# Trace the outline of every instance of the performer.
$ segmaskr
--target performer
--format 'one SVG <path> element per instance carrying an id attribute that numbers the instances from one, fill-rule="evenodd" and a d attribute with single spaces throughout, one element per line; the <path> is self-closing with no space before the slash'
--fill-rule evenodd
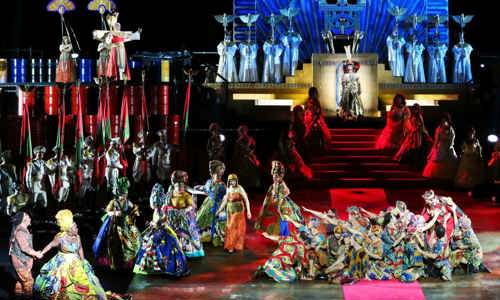
<path id="1" fill-rule="evenodd" d="M 272 253 L 271 257 L 267 260 L 263 266 L 259 266 L 255 275 L 259 275 L 263 273 L 278 283 L 295 281 L 299 279 L 306 279 L 305 275 L 307 266 L 309 265 L 306 242 L 307 244 L 309 242 L 309 238 L 304 230 L 299 233 L 287 236 L 281 236 L 271 235 L 267 233 L 263 233 L 264 237 L 269 239 L 278 243 L 277 249 Z"/>
<path id="2" fill-rule="evenodd" d="M 67 200 L 70 192 L 71 184 L 71 180 L 73 164 L 68 155 L 64 155 L 60 161 L 59 160 L 58 166 L 60 185 L 57 195 L 57 199 L 59 203 L 65 203 Z"/>
<path id="3" fill-rule="evenodd" d="M 9 189 L 13 191 L 13 193 L 6 197 L 6 206 L 5 211 L 7 215 L 11 216 L 16 213 L 19 212 L 25 208 L 31 203 L 32 199 L 31 195 L 27 193 L 22 192 L 16 184 L 12 184 L 11 188 Z"/>
<path id="4" fill-rule="evenodd" d="M 142 183 L 146 184 L 150 182 L 151 178 L 151 171 L 148 163 L 148 159 L 151 155 L 151 153 L 147 148 L 145 144 L 145 138 L 143 132 L 139 132 L 137 135 L 137 143 L 133 143 L 132 149 L 134 156 L 135 154 L 135 159 L 133 167 L 133 174 L 134 182 L 138 184 L 138 183 Z"/>
<path id="5" fill-rule="evenodd" d="M 345 119 L 356 119 L 364 114 L 364 110 L 363 103 L 361 97 L 361 87 L 359 75 L 357 73 L 360 68 L 360 64 L 352 60 L 351 52 L 350 51 L 350 47 L 346 47 L 346 51 L 347 59 L 343 64 L 343 73 L 341 79 L 341 87 L 342 87 L 340 104 L 341 112 L 341 116 Z"/>
<path id="6" fill-rule="evenodd" d="M 253 24 L 256 22 L 259 17 L 258 13 L 254 15 L 249 14 L 244 16 L 240 16 L 241 21 L 247 25 L 248 36 L 246 42 L 242 42 L 239 46 L 240 58 L 239 81 L 242 82 L 255 82 L 259 81 L 258 77 L 257 62 L 256 62 L 258 51 L 258 46 L 256 42 L 252 41 L 251 29 Z"/>
<path id="7" fill-rule="evenodd" d="M 285 10 L 281 10 L 281 14 L 288 18 L 289 22 L 289 27 L 287 33 L 281 37 L 281 41 L 284 49 L 283 56 L 283 76 L 294 76 L 298 65 L 299 59 L 299 47 L 303 40 L 300 34 L 294 31 L 293 25 L 293 17 L 297 15 L 299 11 L 295 8 L 291 7 Z"/>
<path id="8" fill-rule="evenodd" d="M 387 37 L 386 42 L 388 50 L 388 59 L 391 71 L 393 76 L 398 77 L 403 77 L 405 70 L 405 65 L 403 52 L 406 42 L 403 36 L 399 36 L 398 30 L 397 26 L 392 33 L 392 34 Z"/>
<path id="9" fill-rule="evenodd" d="M 47 167 L 43 157 L 46 151 L 46 148 L 42 146 L 38 146 L 33 149 L 34 156 L 35 155 L 34 159 L 27 164 L 27 170 L 25 179 L 25 183 L 27 188 L 32 195 L 35 206 L 40 200 L 45 209 L 47 206 L 47 194 L 45 190 L 43 181 L 46 175 Z"/>
<path id="10" fill-rule="evenodd" d="M 37 276 L 33 290 L 38 299 L 94 299 L 103 300 L 107 299 L 106 294 L 88 261 L 84 257 L 81 241 L 76 223 L 74 223 L 72 211 L 67 210 L 61 210 L 56 214 L 56 218 L 60 231 L 54 238 L 42 251 L 42 256 L 53 248 L 58 248 L 58 253 L 41 268 L 39 276 Z"/>
<path id="11" fill-rule="evenodd" d="M 261 165 L 256 153 L 256 143 L 254 138 L 248 134 L 248 127 L 245 125 L 240 125 L 237 130 L 238 134 L 238 137 L 235 143 L 232 161 L 232 165 L 235 172 L 240 175 L 238 181 L 247 187 L 260 187 L 261 184 L 259 170 Z"/>
<path id="12" fill-rule="evenodd" d="M 408 55 L 404 77 L 404 81 L 408 83 L 424 83 L 426 82 L 422 55 L 425 49 L 424 45 L 418 41 L 416 35 L 412 35 L 410 38 L 410 42 L 406 44 L 406 52 Z"/>
<path id="13" fill-rule="evenodd" d="M 411 114 L 410 109 L 406 105 L 406 100 L 404 95 L 400 94 L 396 94 L 394 97 L 393 102 L 391 109 L 387 114 L 387 120 L 386 125 L 383 130 L 376 143 L 376 149 L 382 150 L 395 151 L 401 147 L 403 140 L 405 136 L 405 130 L 408 126 L 408 120 Z"/>
<path id="14" fill-rule="evenodd" d="M 328 145 L 331 141 L 331 137 L 330 130 L 327 125 L 324 116 L 322 112 L 321 105 L 319 99 L 319 93 L 316 87 L 311 87 L 308 92 L 309 97 L 306 103 L 306 109 L 304 115 L 304 121 L 305 129 L 304 138 L 306 141 L 311 138 L 311 134 L 314 132 L 320 132 L 323 141 L 318 144 L 322 145 Z"/>
<path id="15" fill-rule="evenodd" d="M 485 164 L 482 153 L 482 148 L 476 136 L 476 132 L 473 126 L 468 131 L 464 142 L 462 146 L 462 151 L 460 160 L 455 178 L 455 186 L 467 189 L 471 189 L 478 185 L 483 184 L 485 181 L 486 173 Z"/>
<path id="16" fill-rule="evenodd" d="M 171 207 L 167 212 L 167 221 L 176 233 L 183 251 L 188 258 L 201 257 L 205 256 L 200 236 L 200 231 L 196 221 L 196 208 L 191 195 L 186 191 L 187 179 L 187 172 L 185 177 L 184 175 L 184 171 L 177 170 L 172 173 L 171 180 L 171 185 L 166 195 L 166 203 Z M 154 185 L 151 197 L 159 197 L 153 195 L 157 194 L 161 197 L 164 189 L 160 186 Z"/>
<path id="17" fill-rule="evenodd" d="M 464 36 L 463 31 L 460 35 L 460 40 L 458 44 L 454 45 L 453 50 L 454 61 L 453 78 L 453 83 L 468 83 L 472 82 L 473 78 L 471 68 L 471 63 L 470 56 L 473 50 L 472 46 L 464 41 Z"/>
<path id="18" fill-rule="evenodd" d="M 98 79 L 106 78 L 106 74 L 110 56 L 110 54 L 112 47 L 113 43 L 112 42 L 113 37 L 111 33 L 107 32 L 108 33 L 105 33 L 101 39 L 99 44 L 97 50 L 99 54 L 97 62 L 97 71 Z"/>
<path id="19" fill-rule="evenodd" d="M 446 230 L 442 225 L 438 225 L 435 229 L 436 234 L 435 237 L 428 241 L 424 251 L 417 245 L 417 249 L 422 253 L 425 258 L 429 260 L 428 264 L 438 271 L 442 279 L 446 281 L 452 281 L 452 267 L 449 258 L 449 253 L 447 245 L 449 241 L 446 237 Z"/>
<path id="20" fill-rule="evenodd" d="M 304 135 L 305 137 L 306 128 L 304 123 L 304 119 L 305 115 L 304 109 L 301 105 L 297 105 L 293 107 L 289 130 L 295 131 L 295 141 L 297 150 L 302 157 L 308 162 L 308 154 L 305 140 Z"/>
<path id="21" fill-rule="evenodd" d="M 73 60 L 71 56 L 73 49 L 69 36 L 64 35 L 62 39 L 62 43 L 59 48 L 60 54 L 59 59 L 56 70 L 56 83 L 67 83 L 74 82 L 76 73 L 75 70 L 75 66 Z"/>
<path id="22" fill-rule="evenodd" d="M 249 221 L 251 218 L 251 212 L 248 197 L 243 187 L 238 184 L 238 178 L 236 174 L 230 174 L 228 177 L 227 188 L 226 193 L 220 206 L 216 214 L 219 215 L 226 208 L 227 220 L 227 225 L 225 234 L 224 247 L 229 253 L 233 253 L 236 250 L 240 251 L 244 249 L 244 243 L 246 232 L 246 217 Z"/>
<path id="23" fill-rule="evenodd" d="M 88 193 L 94 191 L 94 169 L 96 157 L 94 146 L 94 142 L 93 137 L 89 136 L 85 138 L 82 154 L 82 160 L 80 166 L 81 174 L 82 178 L 81 181 L 81 185 L 79 188 L 77 196 L 82 201 Z"/>
<path id="24" fill-rule="evenodd" d="M 483 251 L 478 239 L 472 228 L 471 221 L 467 216 L 463 215 L 458 221 L 458 223 L 452 236 L 451 245 L 450 261 L 453 268 L 465 267 L 467 273 L 475 273 L 486 270 L 486 269 L 483 263 Z"/>
<path id="25" fill-rule="evenodd" d="M 168 207 L 164 200 L 163 205 L 159 206 L 155 205 L 153 208 L 153 217 L 147 228 L 142 235 L 142 241 L 140 249 L 138 253 L 134 268 L 134 273 L 147 275 L 150 274 L 164 274 L 176 277 L 180 277 L 188 275 L 189 271 L 186 257 L 183 252 L 182 247 L 175 232 L 169 225 L 166 214 Z M 156 184 L 153 189 L 151 196 L 165 198 L 165 195 L 160 184 Z M 158 202 L 156 200 L 151 203 Z"/>
<path id="26" fill-rule="evenodd" d="M 116 196 L 118 186 L 117 185 L 120 170 L 122 170 L 123 166 L 121 162 L 121 155 L 119 151 L 120 147 L 120 138 L 111 138 L 109 146 L 105 154 L 106 161 L 106 165 L 105 176 L 107 184 L 107 188 Z"/>
<path id="27" fill-rule="evenodd" d="M 9 244 L 9 256 L 16 275 L 16 281 L 14 293 L 16 297 L 30 299 L 32 298 L 33 283 L 32 270 L 34 258 L 41 259 L 43 255 L 41 252 L 33 249 L 32 235 L 28 228 L 31 224 L 31 219 L 29 215 L 23 212 L 17 212 L 12 218 L 12 229 Z"/>
<path id="28" fill-rule="evenodd" d="M 271 14 L 268 21 L 271 27 L 271 35 L 270 39 L 265 42 L 263 46 L 263 50 L 265 57 L 264 67 L 263 74 L 262 83 L 281 83 L 283 79 L 282 75 L 281 64 L 281 56 L 284 49 L 282 45 L 276 41 L 275 36 L 276 28 L 275 30 L 276 25 L 280 20 L 279 16 Z"/>
<path id="29" fill-rule="evenodd" d="M 406 129 L 404 130 L 405 134 L 400 148 L 393 158 L 395 160 L 401 162 L 409 162 L 415 169 L 421 170 L 425 165 L 425 160 L 433 141 L 428 132 L 425 126 L 420 106 L 416 103 L 410 108 L 411 115 L 408 122 L 406 122 Z"/>
<path id="30" fill-rule="evenodd" d="M 454 148 L 455 132 L 451 123 L 451 117 L 449 114 L 445 114 L 442 119 L 440 124 L 435 133 L 434 142 L 433 146 L 429 155 L 427 164 L 424 169 L 423 176 L 429 178 L 445 180 L 451 180 L 455 177 L 457 169 L 457 156 Z"/>
<path id="31" fill-rule="evenodd" d="M 219 55 L 219 61 L 217 73 L 221 75 L 223 78 L 219 76 L 216 77 L 216 82 L 224 82 L 225 78 L 228 82 L 238 82 L 238 75 L 236 63 L 236 54 L 238 50 L 238 45 L 231 40 L 230 34 L 226 34 L 224 41 L 220 43 L 217 47 L 217 51 Z"/>
<path id="32" fill-rule="evenodd" d="M 128 269 L 133 267 L 135 258 L 140 246 L 140 233 L 135 224 L 135 217 L 139 215 L 138 207 L 131 202 L 128 198 L 128 194 L 129 182 L 127 178 L 123 177 L 117 180 L 117 198 L 110 201 L 106 208 L 106 214 L 103 218 L 103 222 L 93 246 L 94 254 L 98 263 L 105 266 L 109 266 L 113 270 Z"/>
<path id="33" fill-rule="evenodd" d="M 279 150 L 280 156 L 286 164 L 286 167 L 290 170 L 292 174 L 299 174 L 310 181 L 313 177 L 312 169 L 308 166 L 307 166 L 302 157 L 298 151 L 295 145 L 296 135 L 293 130 L 287 130 L 286 134 L 282 134 L 279 143 Z"/>
<path id="34" fill-rule="evenodd" d="M 290 192 L 289 189 L 283 180 L 285 173 L 285 167 L 280 161 L 273 161 L 272 164 L 271 174 L 273 178 L 273 183 L 269 188 L 266 195 L 258 217 L 255 224 L 255 229 L 277 236 L 288 236 L 294 230 L 292 224 L 290 227 L 288 220 L 303 224 L 304 220 L 300 209 L 289 196 Z"/>
<path id="35" fill-rule="evenodd" d="M 14 165 L 8 162 L 8 158 L 9 154 L 3 151 L 0 155 L 0 202 L 3 202 L 9 196 L 15 193 L 17 182 L 16 170 Z"/>
<path id="36" fill-rule="evenodd" d="M 151 165 L 156 168 L 156 172 L 157 179 L 163 182 L 169 179 L 173 162 L 173 155 L 174 149 L 172 145 L 168 144 L 168 133 L 166 129 L 163 129 L 156 132 L 159 137 L 159 141 L 156 142 L 152 147 L 151 153 L 147 156 L 151 159 Z"/>
<path id="37" fill-rule="evenodd" d="M 500 141 L 497 141 L 494 148 L 493 152 L 492 152 L 490 161 L 488 163 L 488 168 L 489 178 L 491 182 L 496 183 L 500 183 Z"/>
<path id="38" fill-rule="evenodd" d="M 207 144 L 207 149 L 208 157 L 209 161 L 215 160 L 224 161 L 225 155 L 225 147 L 223 138 L 220 131 L 220 127 L 218 123 L 211 123 L 208 130 L 209 132 L 209 138 Z"/>
<path id="39" fill-rule="evenodd" d="M 217 75 L 215 81 L 221 83 L 227 80 L 227 82 L 238 82 L 238 74 L 236 64 L 236 53 L 238 50 L 238 45 L 232 40 L 231 35 L 227 28 L 234 20 L 234 16 L 225 14 L 221 15 L 216 15 L 214 16 L 217 21 L 223 25 L 224 29 L 224 41 L 218 44 L 217 49 L 219 56 L 219 62 L 218 66 Z"/>
<path id="40" fill-rule="evenodd" d="M 435 36 L 434 39 L 433 44 L 431 44 L 427 47 L 428 57 L 428 83 L 447 83 L 446 67 L 445 60 L 447 55 L 448 47 L 446 44 L 440 42 L 439 36 Z"/>
<path id="41" fill-rule="evenodd" d="M 118 20 L 119 13 L 115 11 L 107 16 L 106 18 L 110 31 L 96 30 L 93 34 L 95 39 L 105 43 L 110 40 L 108 35 L 111 35 L 111 48 L 105 75 L 108 78 L 118 80 L 123 80 L 127 81 L 130 80 L 130 72 L 128 64 L 127 55 L 124 43 L 135 40 L 140 40 L 141 29 L 135 32 L 127 32 L 121 31 L 121 26 Z M 104 44 L 102 50 L 104 51 L 108 46 Z"/>

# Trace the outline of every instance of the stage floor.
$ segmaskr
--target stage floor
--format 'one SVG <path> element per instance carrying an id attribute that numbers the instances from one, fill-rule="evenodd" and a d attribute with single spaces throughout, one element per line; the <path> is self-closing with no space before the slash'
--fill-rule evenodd
<path id="1" fill-rule="evenodd" d="M 460 207 L 470 216 L 485 253 L 485 263 L 492 272 L 472 275 L 455 275 L 452 282 L 445 282 L 434 279 L 426 279 L 414 284 L 405 284 L 397 282 L 362 282 L 349 286 L 342 286 L 321 281 L 305 281 L 288 284 L 279 284 L 265 278 L 252 279 L 252 276 L 258 265 L 263 263 L 276 246 L 251 229 L 253 222 L 248 227 L 245 252 L 230 254 L 219 248 L 206 247 L 206 256 L 200 260 L 190 261 L 191 275 L 180 279 L 173 279 L 161 276 L 144 276 L 97 270 L 98 275 L 105 288 L 119 292 L 132 294 L 134 300 L 151 299 L 265 299 L 269 300 L 296 299 L 396 299 L 500 299 L 500 217 L 500 206 L 484 201 L 472 200 L 464 193 L 437 191 L 435 192 L 452 196 Z M 332 207 L 342 209 L 349 205 L 356 203 L 371 210 L 376 211 L 394 203 L 397 199 L 405 200 L 412 211 L 419 211 L 424 204 L 420 197 L 422 190 L 342 189 L 331 189 L 327 190 L 307 190 L 292 192 L 292 198 L 301 205 L 306 205 L 319 211 Z M 2 238 L 0 260 L 3 279 L 7 272 L 12 272 L 8 260 L 4 237 Z M 256 216 L 263 197 L 262 195 L 253 195 L 253 216 Z M 0 286 L 0 298 L 6 297 L 6 280 Z"/>

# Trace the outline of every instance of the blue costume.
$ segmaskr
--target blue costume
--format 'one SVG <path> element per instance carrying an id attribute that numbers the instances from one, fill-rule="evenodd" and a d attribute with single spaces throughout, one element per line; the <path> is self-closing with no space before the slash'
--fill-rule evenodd
<path id="1" fill-rule="evenodd" d="M 470 56 L 473 49 L 471 45 L 466 43 L 459 43 L 453 47 L 454 63 L 453 79 L 453 83 L 465 83 L 469 82 L 473 80 L 471 66 Z"/>
<path id="2" fill-rule="evenodd" d="M 398 77 L 403 77 L 405 70 L 405 65 L 403 51 L 406 42 L 404 38 L 397 35 L 391 35 L 387 37 L 386 43 L 388 50 L 388 59 L 391 70 L 393 76 Z"/>
<path id="3" fill-rule="evenodd" d="M 257 82 L 258 80 L 257 65 L 256 60 L 258 51 L 258 47 L 256 43 L 250 42 L 250 43 L 247 42 L 239 44 L 240 56 L 239 82 Z"/>
<path id="4" fill-rule="evenodd" d="M 270 41 L 266 41 L 263 46 L 263 49 L 265 57 L 262 82 L 265 83 L 282 83 L 281 56 L 284 50 L 282 45 Z"/>
<path id="5" fill-rule="evenodd" d="M 282 36 L 281 41 L 283 45 L 284 49 L 283 56 L 283 66 L 282 64 L 283 72 L 283 76 L 295 76 L 295 71 L 297 67 L 299 58 L 299 47 L 302 41 L 301 35 L 290 30 L 286 35 Z"/>
<path id="6" fill-rule="evenodd" d="M 408 83 L 425 83 L 425 75 L 422 55 L 425 48 L 422 44 L 415 40 L 411 43 L 406 43 L 406 51 L 408 55 L 406 67 L 405 72 L 404 81 Z"/>
<path id="7" fill-rule="evenodd" d="M 429 61 L 428 66 L 428 83 L 446 83 L 447 81 L 445 59 L 448 48 L 446 44 L 436 44 L 432 45 L 429 45 L 427 49 Z"/>

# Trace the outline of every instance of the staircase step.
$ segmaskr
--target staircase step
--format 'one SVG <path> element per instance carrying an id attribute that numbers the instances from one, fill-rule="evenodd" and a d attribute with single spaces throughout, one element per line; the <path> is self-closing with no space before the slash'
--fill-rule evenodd
<path id="1" fill-rule="evenodd" d="M 338 134 L 336 131 L 332 136 L 332 140 L 336 142 L 339 141 L 371 141 L 375 142 L 378 138 L 378 134 Z"/>
<path id="2" fill-rule="evenodd" d="M 391 170 L 402 169 L 402 167 L 399 163 L 395 162 L 330 162 L 328 163 L 314 163 L 310 165 L 311 169 L 315 170 L 350 170 L 354 169 L 373 170 Z"/>
<path id="3" fill-rule="evenodd" d="M 326 154 L 343 155 L 357 155 L 361 156 L 366 155 L 375 155 L 384 154 L 383 150 L 376 149 L 372 147 L 340 147 L 338 148 L 327 148 L 326 153 Z"/>
<path id="4" fill-rule="evenodd" d="M 349 147 L 350 148 L 374 148 L 375 146 L 375 141 L 341 141 L 334 139 L 333 138 L 333 142 L 329 144 L 329 147 L 336 149 Z"/>
<path id="5" fill-rule="evenodd" d="M 333 135 L 338 134 L 380 134 L 381 130 L 380 129 L 372 128 L 336 128 L 334 129 L 330 129 L 330 131 Z"/>
<path id="6" fill-rule="evenodd" d="M 314 178 L 329 178 L 327 179 L 334 178 L 372 178 L 376 179 L 395 178 L 405 179 L 420 178 L 420 174 L 416 174 L 416 173 L 405 170 L 374 170 L 370 171 L 362 170 L 322 170 L 318 171 L 314 171 Z"/>
<path id="7" fill-rule="evenodd" d="M 363 187 L 367 188 L 371 187 L 388 188 L 403 188 L 428 187 L 429 181 L 424 178 L 408 178 L 404 179 L 400 178 L 386 178 L 382 179 L 368 178 L 339 178 L 335 179 L 314 179 L 308 182 L 307 183 L 308 187 L 327 188 L 331 188 L 333 187 L 338 188 L 343 187 L 347 188 L 354 187 Z"/>
<path id="8" fill-rule="evenodd" d="M 320 156 L 312 159 L 312 163 L 324 163 L 347 162 L 355 162 L 359 163 L 364 162 L 393 162 L 392 156 L 385 155 L 381 154 L 377 155 L 353 155 L 355 154 L 347 155 L 336 155 L 332 154 L 330 155 Z"/>

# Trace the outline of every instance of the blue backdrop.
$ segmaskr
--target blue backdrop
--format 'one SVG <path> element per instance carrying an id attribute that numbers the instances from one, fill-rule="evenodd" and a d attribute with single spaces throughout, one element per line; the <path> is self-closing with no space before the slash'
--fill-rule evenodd
<path id="1" fill-rule="evenodd" d="M 369 52 L 378 53 L 382 61 L 386 56 L 385 39 L 392 32 L 395 20 L 387 11 L 389 4 L 389 0 L 367 0 L 367 6 L 361 15 L 360 28 L 366 34 L 360 45 L 360 52 Z M 310 59 L 313 53 L 325 52 L 325 46 L 321 37 L 321 32 L 324 28 L 323 14 L 320 10 L 318 0 L 297 0 L 300 12 L 294 19 L 294 30 L 300 33 L 304 41 L 301 47 L 301 59 Z M 238 15 L 248 13 L 257 13 L 261 15 L 256 25 L 256 39 L 261 43 L 270 37 L 270 29 L 263 16 L 268 16 L 272 13 L 279 14 L 279 10 L 288 7 L 290 0 L 234 0 L 234 13 Z M 427 17 L 437 14 L 448 15 L 448 0 L 392 0 L 392 4 L 404 7 L 408 9 L 406 16 L 416 14 Z M 425 43 L 431 30 L 421 23 L 417 33 L 420 40 Z M 448 43 L 448 28 L 443 24 L 440 29 L 440 37 L 443 42 Z M 283 34 L 287 29 L 288 25 L 285 19 L 277 29 L 278 35 Z M 244 36 L 237 36 L 238 40 Z"/>

